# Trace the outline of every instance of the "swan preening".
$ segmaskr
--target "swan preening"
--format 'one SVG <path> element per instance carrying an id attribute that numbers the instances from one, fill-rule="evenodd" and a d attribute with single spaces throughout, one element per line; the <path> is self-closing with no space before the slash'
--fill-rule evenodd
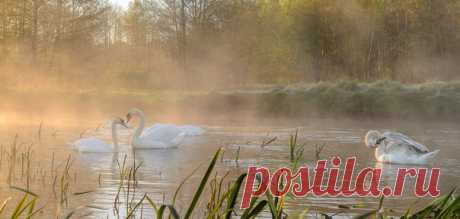
<path id="1" fill-rule="evenodd" d="M 87 153 L 103 153 L 114 152 L 118 151 L 117 125 L 120 125 L 127 128 L 127 126 L 122 118 L 114 118 L 111 123 L 111 131 L 113 144 L 106 143 L 106 142 L 98 138 L 94 137 L 82 138 L 72 143 L 72 145 L 77 151 Z"/>
<path id="2" fill-rule="evenodd" d="M 375 155 L 376 159 L 380 162 L 402 164 L 414 164 L 418 165 L 430 163 L 434 158 L 439 151 L 440 150 L 431 151 L 425 146 L 417 142 L 405 135 L 397 132 L 386 131 L 383 134 L 375 130 L 371 130 L 366 133 L 365 139 L 365 143 L 367 147 L 375 149 Z"/>
<path id="3" fill-rule="evenodd" d="M 168 124 L 156 124 L 144 130 L 145 126 L 145 117 L 144 112 L 138 109 L 134 108 L 127 113 L 126 118 L 127 123 L 134 117 L 139 117 L 139 124 L 134 133 L 131 144 L 133 148 L 138 149 L 160 149 L 175 148 L 179 146 L 184 140 L 186 136 L 194 136 L 203 134 L 204 130 L 198 127 L 189 125 L 180 126 L 176 125 Z"/>

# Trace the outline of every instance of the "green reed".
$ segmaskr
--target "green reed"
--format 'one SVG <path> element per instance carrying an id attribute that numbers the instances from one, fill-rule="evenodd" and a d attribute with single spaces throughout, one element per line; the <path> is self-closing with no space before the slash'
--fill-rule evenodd
<path id="1" fill-rule="evenodd" d="M 72 157 L 69 155 L 65 161 L 57 165 L 55 159 L 54 151 L 50 160 L 50 170 L 42 163 L 47 161 L 39 160 L 35 158 L 35 153 L 33 149 L 34 143 L 21 143 L 17 134 L 9 145 L 0 147 L 0 155 L 2 164 L 0 170 L 6 172 L 4 179 L 10 190 L 17 190 L 27 194 L 14 206 L 11 205 L 11 198 L 6 198 L 0 208 L 0 219 L 11 213 L 11 218 L 32 218 L 36 213 L 35 204 L 38 203 L 38 194 L 31 192 L 32 188 L 39 188 L 42 192 L 52 191 L 48 194 L 54 194 L 54 200 L 50 200 L 57 205 L 47 204 L 46 207 L 55 207 L 55 216 L 60 218 L 64 210 L 67 211 L 70 205 L 69 202 L 73 197 L 87 194 L 92 191 L 80 192 L 72 192 L 72 185 L 77 183 L 77 172 L 72 172 Z M 42 211 L 44 207 L 38 209 Z"/>
<path id="2" fill-rule="evenodd" d="M 149 206 L 154 212 L 155 218 L 182 219 L 194 218 L 221 219 L 229 219 L 235 216 L 244 219 L 255 218 L 263 212 L 268 212 L 271 217 L 276 219 L 289 218 L 305 218 L 310 210 L 307 205 L 298 215 L 285 210 L 286 201 L 291 196 L 274 197 L 268 193 L 263 197 L 253 198 L 248 209 L 239 210 L 237 206 L 241 193 L 241 187 L 246 177 L 245 173 L 241 174 L 234 180 L 229 179 L 232 172 L 227 171 L 221 177 L 215 170 L 217 161 L 223 154 L 222 147 L 216 151 L 198 185 L 188 206 L 180 212 L 176 202 L 180 191 L 187 180 L 197 172 L 200 166 L 193 170 L 179 185 L 170 203 L 155 203 L 148 194 L 138 194 L 138 176 L 142 163 L 136 163 L 134 158 L 130 165 L 126 154 L 121 162 L 118 162 L 119 174 L 119 181 L 118 190 L 113 203 L 113 210 L 115 215 L 122 215 L 126 218 L 137 218 L 143 215 L 144 205 Z M 90 208 L 105 210 L 96 206 L 85 205 L 76 207 L 70 209 L 70 200 L 74 197 L 92 193 L 92 190 L 75 192 L 72 188 L 77 182 L 77 172 L 72 172 L 73 159 L 70 154 L 64 162 L 56 164 L 54 152 L 52 156 L 49 175 L 46 169 L 37 164 L 32 148 L 32 144 L 26 145 L 20 144 L 17 135 L 7 151 L 1 146 L 0 157 L 5 156 L 5 165 L 8 169 L 8 175 L 7 179 L 11 190 L 19 191 L 24 195 L 13 205 L 11 196 L 7 198 L 0 204 L 0 218 L 29 218 L 38 217 L 38 213 L 50 205 L 44 205 L 40 208 L 36 208 L 39 203 L 39 195 L 31 191 L 31 187 L 37 183 L 34 176 L 38 173 L 44 183 L 49 182 L 55 194 L 57 204 L 55 218 L 74 218 L 80 210 Z M 401 218 L 405 219 L 428 218 L 460 218 L 460 198 L 453 189 L 449 194 L 437 199 L 420 210 L 409 209 Z M 298 134 L 297 132 L 289 138 L 289 151 L 291 164 L 296 168 L 303 157 L 303 145 L 298 144 Z M 382 196 L 376 209 L 357 216 L 356 218 L 391 218 L 396 213 L 384 208 Z M 19 171 L 24 175 L 23 180 L 24 188 L 16 186 L 22 183 L 15 178 Z M 330 215 L 319 212 L 320 217 L 327 218 L 333 218 L 338 214 Z M 350 210 L 354 207 L 339 205 L 339 209 Z M 97 180 L 101 181 L 101 174 Z M 86 215 L 78 215 L 83 218 Z"/>

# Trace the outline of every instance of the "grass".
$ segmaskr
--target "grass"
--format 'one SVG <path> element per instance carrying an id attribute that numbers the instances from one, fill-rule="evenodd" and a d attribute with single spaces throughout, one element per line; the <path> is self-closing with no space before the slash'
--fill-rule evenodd
<path id="1" fill-rule="evenodd" d="M 71 155 L 67 156 L 67 159 L 59 161 L 55 160 L 55 153 L 53 152 L 51 158 L 41 157 L 40 161 L 34 149 L 35 142 L 25 142 L 16 135 L 10 144 L 0 147 L 0 170 L 5 173 L 0 179 L 7 185 L 11 193 L 11 197 L 6 198 L 0 206 L 0 217 L 3 218 L 7 215 L 11 218 L 31 218 L 38 213 L 45 211 L 49 214 L 53 214 L 58 218 L 74 210 L 70 203 L 73 198 L 91 193 L 93 191 L 76 191 L 75 185 L 77 185 L 77 172 L 73 170 L 73 160 Z M 46 195 L 47 202 L 40 208 L 35 208 L 39 201 L 40 194 L 32 191 L 37 190 Z M 37 132 L 36 141 L 41 143 L 43 135 L 43 126 L 40 125 Z M 18 191 L 22 193 L 23 197 L 18 197 L 14 191 Z M 14 206 L 12 202 L 18 198 L 20 198 Z M 76 208 L 82 208 L 81 206 Z"/>
<path id="2" fill-rule="evenodd" d="M 235 111 L 252 109 L 257 113 L 265 115 L 295 117 L 301 116 L 322 115 L 372 116 L 387 116 L 425 118 L 460 118 L 460 82 L 436 82 L 417 84 L 404 84 L 394 81 L 379 81 L 371 83 L 352 81 L 340 81 L 335 83 L 329 82 L 324 82 L 313 84 L 303 84 L 265 88 L 251 89 L 223 92 L 212 92 L 206 95 L 194 96 L 188 98 L 185 105 L 192 103 L 196 105 L 200 103 L 214 110 L 220 110 L 224 112 L 230 108 Z"/>
<path id="3" fill-rule="evenodd" d="M 303 211 L 296 213 L 286 211 L 286 202 L 293 197 L 288 194 L 281 197 L 274 197 L 268 193 L 262 197 L 252 199 L 249 208 L 244 210 L 238 209 L 243 183 L 246 177 L 245 173 L 236 175 L 231 173 L 232 170 L 228 170 L 221 176 L 216 169 L 217 162 L 223 155 L 224 150 L 220 148 L 214 153 L 193 194 L 188 206 L 177 206 L 176 201 L 182 188 L 188 179 L 197 173 L 200 166 L 193 170 L 179 185 L 171 201 L 155 202 L 148 193 L 140 193 L 138 187 L 138 174 L 143 163 L 129 162 L 126 154 L 118 164 L 118 190 L 113 202 L 113 214 L 119 218 L 141 218 L 146 208 L 153 209 L 155 218 L 182 219 L 196 218 L 219 219 L 228 219 L 236 217 L 244 219 L 256 218 L 262 213 L 270 215 L 273 219 L 314 217 L 311 213 L 315 213 L 307 205 Z M 31 145 L 20 143 L 18 135 L 8 147 L 1 147 L 0 154 L 1 166 L 8 171 L 6 179 L 9 183 L 10 190 L 18 192 L 22 195 L 16 198 L 12 196 L 0 201 L 0 218 L 32 218 L 37 217 L 47 208 L 53 207 L 47 201 L 43 204 L 38 193 L 33 192 L 31 188 L 36 188 L 39 179 L 43 181 L 43 185 L 51 185 L 50 190 L 54 191 L 56 204 L 54 218 L 77 218 L 79 210 L 92 208 L 105 211 L 109 210 L 90 205 L 72 206 L 70 203 L 73 198 L 90 194 L 94 190 L 78 191 L 73 187 L 78 183 L 76 172 L 72 171 L 73 159 L 70 155 L 62 162 L 56 161 L 54 152 L 50 161 L 50 169 L 37 165 Z M 404 219 L 433 218 L 460 218 L 460 197 L 453 191 L 448 194 L 435 200 L 430 204 L 418 210 L 408 209 L 405 214 L 399 216 Z M 298 143 L 298 131 L 290 136 L 288 144 L 289 160 L 293 168 L 297 168 L 304 159 L 304 145 Z M 384 208 L 383 196 L 377 208 L 356 217 L 357 218 L 391 218 L 396 213 Z M 334 215 L 318 212 L 321 218 L 334 218 Z M 276 140 L 276 137 L 263 142 L 261 146 L 265 146 Z M 316 155 L 318 158 L 323 147 L 316 146 Z M 238 161 L 241 152 L 238 148 L 235 160 Z M 342 209 L 349 210 L 347 206 L 338 207 Z M 99 184 L 101 184 L 101 175 L 98 175 Z M 38 179 L 37 173 L 41 174 Z"/>
<path id="4" fill-rule="evenodd" d="M 224 187 L 224 180 L 229 172 L 220 178 L 214 170 L 218 160 L 221 155 L 223 150 L 221 148 L 217 150 L 207 168 L 198 186 L 188 207 L 184 211 L 186 212 L 181 216 L 175 205 L 176 196 L 184 183 L 191 175 L 188 176 L 182 181 L 177 189 L 173 199 L 172 204 L 160 204 L 156 203 L 145 193 L 140 200 L 131 205 L 131 207 L 127 211 L 126 218 L 132 218 L 137 214 L 140 206 L 144 205 L 144 202 L 150 206 L 154 211 L 156 218 L 163 218 L 167 215 L 167 217 L 177 219 L 182 218 L 186 219 L 191 218 L 195 218 L 198 216 L 193 212 L 198 208 L 202 208 L 199 205 L 200 200 L 206 198 L 206 214 L 202 217 L 211 219 L 216 218 L 221 218 L 230 219 L 237 210 L 235 207 L 237 203 L 243 181 L 245 180 L 246 174 L 241 174 L 235 181 L 231 181 Z M 252 218 L 260 213 L 268 202 L 264 200 L 257 203 L 254 201 L 250 208 L 247 209 L 241 218 Z M 122 191 L 128 194 L 130 193 L 130 187 L 128 186 L 126 190 Z M 204 191 L 209 188 L 209 194 L 204 197 Z M 114 203 L 119 203 L 119 194 L 115 199 Z M 116 215 L 120 215 L 120 211 L 116 211 Z M 132 192 L 134 192 L 134 187 L 131 187 Z M 119 184 L 122 185 L 123 181 Z M 120 189 L 120 195 L 122 190 Z"/>
<path id="5" fill-rule="evenodd" d="M 141 206 L 145 201 L 154 210 L 156 218 L 162 218 L 166 217 L 175 219 L 196 217 L 212 219 L 223 218 L 228 219 L 237 216 L 243 219 L 255 218 L 263 212 L 268 212 L 272 219 L 297 218 L 303 218 L 311 211 L 307 207 L 298 214 L 288 214 L 285 210 L 286 200 L 292 197 L 288 195 L 280 197 L 273 197 L 270 193 L 266 193 L 265 197 L 261 198 L 253 198 L 249 208 L 241 212 L 235 207 L 238 202 L 241 191 L 241 187 L 247 174 L 242 174 L 233 181 L 226 180 L 230 172 L 226 172 L 223 176 L 219 176 L 216 172 L 213 173 L 217 160 L 222 154 L 222 149 L 219 149 L 214 155 L 195 192 L 189 206 L 185 209 L 185 213 L 182 217 L 179 210 L 175 204 L 175 200 L 178 192 L 186 181 L 191 175 L 187 176 L 179 186 L 174 196 L 172 204 L 161 204 L 155 203 L 146 193 L 135 206 Z M 455 196 L 453 191 L 447 195 L 436 200 L 431 204 L 425 207 L 422 210 L 412 213 L 409 209 L 405 215 L 401 215 L 402 218 L 456 218 L 460 217 L 460 196 Z M 383 200 L 383 195 L 376 209 L 355 217 L 358 218 L 393 218 L 391 209 L 384 209 Z M 294 167 L 303 158 L 302 153 L 294 151 L 302 151 L 304 146 L 297 144 L 298 134 L 292 134 L 289 143 L 290 150 L 294 152 L 291 163 Z M 318 212 L 321 218 L 334 218 L 338 213 L 331 215 L 322 212 Z M 204 213 L 193 214 L 197 208 L 206 209 Z M 198 205 L 200 199 L 204 199 L 206 206 Z M 344 209 L 350 209 L 350 207 L 340 205 L 339 208 Z M 209 193 L 204 193 L 204 189 L 208 189 Z M 132 210 L 130 216 L 136 215 Z M 229 182 L 225 187 L 225 181 Z M 192 173 L 196 173 L 196 168 Z"/>
<path id="6" fill-rule="evenodd" d="M 304 148 L 305 144 L 302 145 L 298 144 L 298 131 L 297 129 L 294 135 L 290 135 L 289 142 L 288 147 L 289 145 L 290 157 L 290 161 L 292 164 L 292 168 L 296 170 L 299 164 L 303 159 Z"/>

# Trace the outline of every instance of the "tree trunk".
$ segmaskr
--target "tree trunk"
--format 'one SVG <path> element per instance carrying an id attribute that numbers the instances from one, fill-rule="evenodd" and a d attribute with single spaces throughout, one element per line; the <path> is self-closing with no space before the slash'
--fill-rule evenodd
<path id="1" fill-rule="evenodd" d="M 185 0 L 181 0 L 181 6 L 180 10 L 181 22 L 180 21 L 181 28 L 180 47 L 180 60 L 183 72 L 185 73 L 186 71 L 186 48 L 187 44 L 186 35 L 186 23 L 185 4 Z"/>
<path id="2" fill-rule="evenodd" d="M 33 6 L 32 25 L 32 34 L 31 39 L 32 57 L 32 61 L 34 65 L 36 62 L 37 47 L 38 35 L 38 11 L 40 6 L 39 5 L 38 0 L 33 0 Z"/>

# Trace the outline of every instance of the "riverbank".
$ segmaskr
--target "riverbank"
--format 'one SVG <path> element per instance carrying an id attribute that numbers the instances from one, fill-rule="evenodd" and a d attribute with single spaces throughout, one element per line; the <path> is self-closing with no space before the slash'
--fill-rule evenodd
<path id="1" fill-rule="evenodd" d="M 204 96 L 198 96 L 188 99 L 188 104 L 203 104 L 208 109 L 225 111 L 251 108 L 257 112 L 265 115 L 294 117 L 303 116 L 328 116 L 379 117 L 436 119 L 447 118 L 445 119 L 460 118 L 460 82 L 447 83 L 443 82 L 416 84 L 404 84 L 392 81 L 380 81 L 372 83 L 363 83 L 351 81 L 342 81 L 335 83 L 300 84 L 290 86 L 278 87 L 272 87 L 264 89 L 249 89 L 236 91 L 218 92 L 210 93 Z"/>
<path id="2" fill-rule="evenodd" d="M 32 112 L 38 116 L 50 113 L 54 114 L 64 111 L 78 115 L 85 111 L 86 116 L 95 115 L 107 115 L 107 113 L 123 113 L 132 107 L 142 108 L 156 120 L 174 120 L 198 118 L 208 120 L 229 118 L 233 120 L 240 118 L 244 120 L 266 118 L 313 118 L 317 117 L 334 118 L 350 117 L 355 118 L 383 118 L 401 120 L 411 119 L 418 120 L 443 120 L 451 121 L 460 119 L 460 82 L 442 82 L 415 84 L 404 84 L 392 81 L 382 81 L 371 83 L 363 83 L 351 81 L 342 81 L 335 83 L 298 84 L 286 86 L 256 86 L 230 90 L 199 91 L 143 90 L 139 91 L 125 90 L 103 90 L 69 91 L 49 90 L 45 91 L 9 90 L 2 92 L 4 101 L 1 106 L 4 111 L 17 112 Z"/>

